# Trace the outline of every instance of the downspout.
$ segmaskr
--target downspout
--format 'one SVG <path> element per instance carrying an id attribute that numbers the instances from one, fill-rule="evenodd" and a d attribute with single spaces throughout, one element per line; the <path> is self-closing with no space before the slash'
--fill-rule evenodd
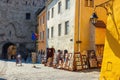
<path id="1" fill-rule="evenodd" d="M 78 0 L 78 44 L 77 45 L 78 49 L 77 49 L 79 53 L 80 51 L 80 0 Z"/>

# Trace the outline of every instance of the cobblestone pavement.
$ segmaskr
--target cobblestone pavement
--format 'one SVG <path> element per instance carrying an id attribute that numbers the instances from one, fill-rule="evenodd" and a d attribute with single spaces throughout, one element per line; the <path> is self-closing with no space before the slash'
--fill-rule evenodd
<path id="1" fill-rule="evenodd" d="M 0 80 L 98 80 L 99 76 L 99 70 L 82 71 L 76 72 L 67 71 L 58 69 L 55 69 L 51 67 L 45 67 L 44 65 L 40 64 L 35 64 L 36 68 L 33 68 L 33 64 L 29 63 L 25 64 L 24 62 L 23 65 L 24 66 L 17 66 L 16 67 L 15 62 L 6 61 L 8 62 L 2 61 L 0 59 Z"/>

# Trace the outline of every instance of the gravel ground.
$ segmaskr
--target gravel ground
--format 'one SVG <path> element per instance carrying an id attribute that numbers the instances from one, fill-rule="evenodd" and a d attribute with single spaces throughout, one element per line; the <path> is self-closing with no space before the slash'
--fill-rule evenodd
<path id="1" fill-rule="evenodd" d="M 36 66 L 36 68 L 33 68 L 33 64 L 29 63 L 23 63 L 23 66 L 17 66 L 16 67 L 15 62 L 9 61 L 1 61 L 0 59 L 0 80 L 99 80 L 99 70 L 95 70 L 95 69 L 87 71 L 83 71 L 75 72 L 67 71 L 65 70 L 55 69 L 51 67 L 45 67 L 44 65 L 40 64 L 35 64 Z"/>

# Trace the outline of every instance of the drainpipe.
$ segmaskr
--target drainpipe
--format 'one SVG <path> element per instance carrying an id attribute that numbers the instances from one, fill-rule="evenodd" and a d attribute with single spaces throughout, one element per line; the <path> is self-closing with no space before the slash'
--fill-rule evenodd
<path id="1" fill-rule="evenodd" d="M 78 45 L 77 46 L 78 50 L 77 48 L 78 52 L 80 52 L 80 42 L 81 44 L 80 37 L 80 0 L 78 0 Z"/>

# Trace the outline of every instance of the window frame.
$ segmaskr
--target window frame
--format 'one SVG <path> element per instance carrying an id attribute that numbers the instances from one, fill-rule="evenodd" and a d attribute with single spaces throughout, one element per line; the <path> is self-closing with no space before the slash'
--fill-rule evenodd
<path id="1" fill-rule="evenodd" d="M 69 31 L 69 25 L 70 27 L 69 22 L 70 21 L 66 21 L 65 24 L 65 35 L 68 35 Z"/>
<path id="2" fill-rule="evenodd" d="M 65 0 L 65 9 L 70 9 L 70 0 Z"/>
<path id="3" fill-rule="evenodd" d="M 54 16 L 54 6 L 51 11 L 51 18 L 55 17 Z"/>
<path id="4" fill-rule="evenodd" d="M 40 40 L 42 40 L 42 33 L 40 31 Z"/>
<path id="5" fill-rule="evenodd" d="M 51 38 L 53 38 L 54 34 L 54 27 L 51 27 Z"/>
<path id="6" fill-rule="evenodd" d="M 31 14 L 30 13 L 26 13 L 26 20 L 30 20 L 31 18 Z"/>
<path id="7" fill-rule="evenodd" d="M 43 24 L 45 24 L 45 16 L 43 16 Z"/>
<path id="8" fill-rule="evenodd" d="M 50 36 L 49 35 L 50 31 L 48 27 L 47 32 L 47 38 L 49 39 Z"/>
<path id="9" fill-rule="evenodd" d="M 60 2 L 62 1 L 58 2 L 58 14 L 61 13 L 61 8 L 62 10 L 61 6 L 62 8 L 62 2 Z"/>
<path id="10" fill-rule="evenodd" d="M 39 19 L 39 25 L 41 25 L 41 16 Z"/>
<path id="11" fill-rule="evenodd" d="M 50 11 L 48 11 L 48 16 L 47 14 L 48 18 L 46 19 L 50 20 Z"/>
<path id="12" fill-rule="evenodd" d="M 94 7 L 94 0 L 85 0 L 85 7 Z"/>
<path id="13" fill-rule="evenodd" d="M 61 36 L 61 28 L 62 28 L 60 23 L 59 25 L 58 23 L 58 36 Z"/>

